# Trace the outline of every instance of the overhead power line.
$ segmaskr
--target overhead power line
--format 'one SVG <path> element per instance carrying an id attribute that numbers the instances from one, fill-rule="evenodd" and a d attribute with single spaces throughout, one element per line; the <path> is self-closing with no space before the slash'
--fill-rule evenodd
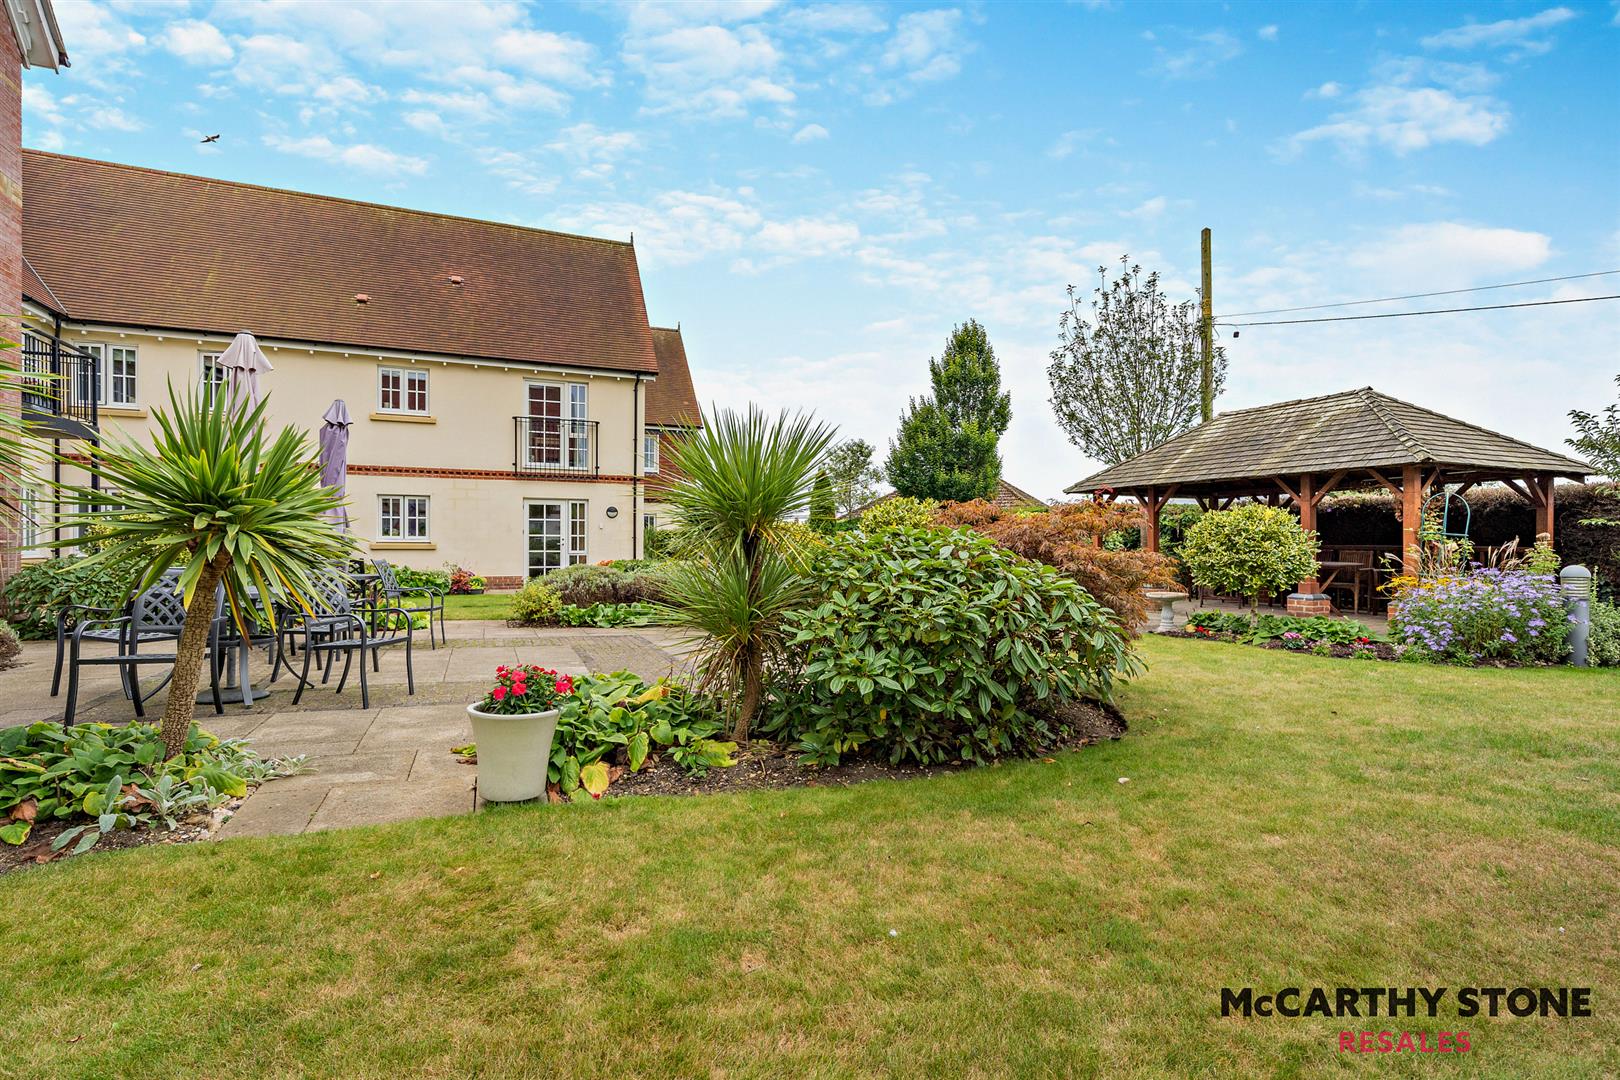
<path id="1" fill-rule="evenodd" d="M 1361 300 L 1270 309 L 1224 314 L 1219 318 L 1226 319 L 1253 316 L 1366 305 L 1468 293 L 1584 279 L 1619 274 L 1620 269 L 1546 278 L 1466 288 Z"/>
<path id="2" fill-rule="evenodd" d="M 1602 296 L 1586 297 L 1442 309 L 1300 319 L 1233 323 L 1217 321 L 1216 325 L 1232 327 L 1247 327 L 1368 320 L 1469 312 L 1556 305 L 1620 299 L 1620 293 Z"/>

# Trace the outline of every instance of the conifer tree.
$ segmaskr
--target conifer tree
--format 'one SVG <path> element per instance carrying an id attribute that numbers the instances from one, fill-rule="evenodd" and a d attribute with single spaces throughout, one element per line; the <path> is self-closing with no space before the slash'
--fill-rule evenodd
<path id="1" fill-rule="evenodd" d="M 994 497 L 1000 478 L 999 439 L 1010 422 L 1010 395 L 1001 390 L 999 364 L 983 327 L 973 320 L 954 328 L 942 357 L 929 360 L 932 394 L 911 401 L 889 453 L 885 469 L 888 480 L 900 495 L 943 501 L 963 501 Z"/>

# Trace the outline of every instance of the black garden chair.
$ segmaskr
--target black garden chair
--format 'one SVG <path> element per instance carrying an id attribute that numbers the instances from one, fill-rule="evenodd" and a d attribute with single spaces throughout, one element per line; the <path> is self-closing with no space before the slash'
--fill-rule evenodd
<path id="1" fill-rule="evenodd" d="M 400 585 L 395 569 L 387 559 L 374 559 L 373 564 L 378 575 L 377 590 L 380 601 L 387 601 L 394 607 L 412 614 L 427 614 L 431 648 L 435 649 L 433 622 L 436 614 L 439 622 L 439 636 L 448 643 L 447 633 L 445 629 L 445 590 L 433 585 L 423 585 L 408 587 Z"/>
<path id="2" fill-rule="evenodd" d="M 132 700 L 137 718 L 145 718 L 144 703 L 170 682 L 168 677 L 143 695 L 137 671 L 141 665 L 161 663 L 173 667 L 177 652 L 142 652 L 142 646 L 160 642 L 177 644 L 187 618 L 182 595 L 176 589 L 177 575 L 167 573 L 162 579 L 132 599 L 122 614 L 114 615 L 104 609 L 74 606 L 73 611 L 86 617 L 77 619 L 67 643 L 68 690 L 63 724 L 72 725 L 75 721 L 81 667 L 88 666 L 118 666 L 126 695 Z M 220 691 L 220 635 L 223 618 L 223 590 L 217 590 L 209 632 L 208 658 L 212 702 L 217 715 L 224 712 Z M 118 650 L 111 655 L 83 655 L 85 641 L 113 642 Z"/>
<path id="3" fill-rule="evenodd" d="M 343 654 L 344 666 L 336 692 L 342 693 L 357 653 L 360 657 L 359 674 L 363 708 L 369 708 L 369 689 L 365 661 L 370 658 L 374 670 L 380 670 L 379 654 L 382 649 L 403 643 L 409 694 L 414 695 L 410 615 L 401 608 L 363 605 L 350 597 L 350 577 L 335 570 L 316 575 L 313 592 L 306 597 L 310 609 L 283 608 L 277 621 L 280 640 L 279 655 L 284 658 L 301 650 L 304 660 L 293 702 L 297 706 L 304 691 L 314 685 L 309 678 L 312 662 L 320 659 L 322 685 L 328 681 L 336 655 Z M 291 672 L 291 661 L 284 661 Z"/>

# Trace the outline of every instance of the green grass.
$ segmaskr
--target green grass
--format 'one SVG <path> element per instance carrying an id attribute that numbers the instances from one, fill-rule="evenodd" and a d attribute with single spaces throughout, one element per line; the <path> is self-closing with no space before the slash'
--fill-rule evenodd
<path id="1" fill-rule="evenodd" d="M 506 620 L 511 618 L 512 593 L 487 593 L 480 595 L 450 595 L 445 598 L 445 613 L 447 619 L 490 620 Z"/>
<path id="2" fill-rule="evenodd" d="M 1152 669 L 1123 694 L 1132 733 L 1117 743 L 942 779 L 693 799 L 630 799 L 576 807 L 511 808 L 478 816 L 290 838 L 100 854 L 0 879 L 0 984 L 8 987 L 4 1072 L 22 1076 L 1034 1076 L 1612 1076 L 1620 1073 L 1620 672 L 1467 670 L 1331 660 L 1238 646 L 1150 638 L 1143 647 Z M 1246 986 L 1593 986 L 1597 1015 L 1590 1019 L 1374 1020 L 1372 1029 L 1468 1030 L 1475 1048 L 1467 1055 L 1340 1055 L 1337 1020 L 1220 1019 L 1219 988 Z"/>

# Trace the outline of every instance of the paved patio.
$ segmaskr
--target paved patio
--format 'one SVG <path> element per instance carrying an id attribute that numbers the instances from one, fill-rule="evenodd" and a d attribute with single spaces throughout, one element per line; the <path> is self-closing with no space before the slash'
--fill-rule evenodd
<path id="1" fill-rule="evenodd" d="M 282 834 L 471 812 L 476 807 L 475 767 L 460 764 L 450 749 L 472 741 L 464 706 L 482 696 L 499 664 L 533 663 L 572 674 L 630 669 L 648 679 L 672 673 L 680 665 L 679 633 L 661 629 L 523 629 L 491 621 L 453 621 L 448 624 L 449 643 L 430 651 L 424 632 L 412 653 L 417 694 L 407 696 L 403 648 L 383 652 L 380 673 L 371 673 L 371 708 L 362 710 L 356 674 L 341 695 L 335 694 L 336 673 L 328 686 L 307 690 L 298 706 L 291 704 L 295 681 L 284 674 L 272 684 L 264 651 L 253 654 L 253 684 L 271 692 L 251 708 L 227 704 L 224 716 L 215 716 L 210 706 L 200 706 L 195 715 L 203 728 L 223 737 L 249 737 L 264 756 L 307 755 L 309 772 L 265 783 L 220 831 L 219 837 Z M 29 642 L 17 666 L 0 674 L 0 727 L 62 717 L 66 694 L 49 697 L 54 642 Z M 134 717 L 132 707 L 121 691 L 114 668 L 83 668 L 79 718 L 122 723 Z M 146 704 L 149 717 L 161 716 L 167 693 L 160 693 Z M 163 667 L 155 664 L 144 677 L 152 686 Z"/>

